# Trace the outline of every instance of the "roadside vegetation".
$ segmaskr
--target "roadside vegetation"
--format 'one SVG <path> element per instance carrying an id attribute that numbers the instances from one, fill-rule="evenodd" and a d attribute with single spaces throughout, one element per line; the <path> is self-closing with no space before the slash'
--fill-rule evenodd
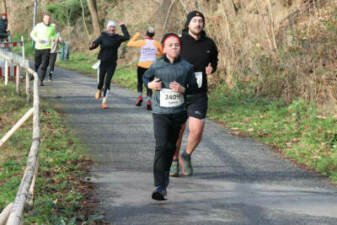
<path id="1" fill-rule="evenodd" d="M 91 210 L 90 207 L 95 207 L 96 203 L 91 197 L 93 185 L 86 180 L 88 166 L 92 163 L 82 155 L 82 148 L 72 131 L 65 126 L 61 114 L 56 111 L 52 106 L 43 101 L 41 102 L 41 141 L 39 157 L 39 173 L 35 189 L 35 196 L 34 207 L 25 213 L 24 218 L 24 224 L 77 224 L 80 222 L 83 224 L 91 224 L 98 223 L 104 217 L 96 212 Z M 0 161 L 0 211 L 8 204 L 14 200 L 26 165 L 27 156 L 30 148 L 32 131 L 31 132 L 32 123 L 29 119 L 25 125 L 18 130 L 1 148 Z M 11 84 L 5 88 L 2 81 L 0 87 L 0 138 L 4 135 L 27 110 L 31 107 L 31 103 L 27 103 L 25 96 L 18 96 L 15 91 L 15 86 Z"/>

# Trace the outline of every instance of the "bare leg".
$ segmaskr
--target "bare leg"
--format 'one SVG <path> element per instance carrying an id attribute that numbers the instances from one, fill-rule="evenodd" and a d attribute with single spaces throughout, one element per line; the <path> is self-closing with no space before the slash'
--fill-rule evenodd
<path id="1" fill-rule="evenodd" d="M 189 132 L 187 142 L 186 153 L 191 154 L 192 154 L 200 142 L 202 138 L 202 136 L 204 125 L 204 121 L 196 118 L 194 117 L 189 117 L 188 124 L 189 122 Z"/>
<path id="2" fill-rule="evenodd" d="M 178 158 L 181 145 L 184 132 L 185 131 L 186 123 L 184 123 L 181 128 L 178 139 L 176 145 L 176 151 L 174 155 L 173 160 L 176 160 Z"/>

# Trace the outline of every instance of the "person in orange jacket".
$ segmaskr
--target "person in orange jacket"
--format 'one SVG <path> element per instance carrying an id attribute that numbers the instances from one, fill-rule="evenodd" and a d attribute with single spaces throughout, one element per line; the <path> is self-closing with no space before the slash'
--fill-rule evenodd
<path id="1" fill-rule="evenodd" d="M 148 27 L 147 29 L 145 38 L 142 40 L 137 40 L 141 34 L 137 33 L 128 41 L 127 46 L 132 47 L 140 47 L 140 56 L 139 61 L 137 65 L 137 76 L 138 80 L 137 85 L 138 95 L 136 103 L 136 106 L 141 106 L 143 99 L 142 95 L 143 87 L 143 75 L 146 71 L 156 60 L 157 56 L 161 56 L 163 53 L 162 48 L 160 43 L 153 39 L 155 32 L 153 27 Z M 147 102 L 146 106 L 147 110 L 152 110 L 151 98 L 152 94 L 152 90 L 146 87 L 147 93 Z"/>

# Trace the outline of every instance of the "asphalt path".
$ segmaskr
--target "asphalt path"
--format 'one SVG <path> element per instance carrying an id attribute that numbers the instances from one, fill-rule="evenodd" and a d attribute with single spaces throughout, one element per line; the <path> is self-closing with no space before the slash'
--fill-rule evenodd
<path id="1" fill-rule="evenodd" d="M 206 120 L 203 140 L 193 155 L 194 176 L 188 177 L 171 178 L 168 190 L 168 201 L 158 202 L 151 199 L 151 193 L 154 188 L 152 170 L 154 151 L 154 141 L 152 117 L 151 113 L 145 110 L 145 106 L 135 107 L 136 92 L 112 85 L 108 104 L 110 108 L 105 110 L 100 108 L 100 102 L 94 99 L 96 88 L 96 79 L 74 72 L 56 68 L 56 78 L 52 82 L 47 81 L 41 89 L 41 96 L 48 101 L 55 103 L 64 114 L 67 124 L 75 130 L 85 148 L 87 156 L 96 162 L 91 169 L 91 179 L 97 186 L 95 193 L 100 202 L 100 209 L 104 212 L 107 222 L 118 225 L 160 225 L 164 224 L 181 225 L 293 225 L 301 224 L 306 225 L 337 225 L 337 188 L 325 178 L 304 170 L 289 161 L 284 159 L 267 146 L 248 138 L 234 136 L 226 129 L 214 122 Z M 183 148 L 186 144 L 184 137 Z"/>

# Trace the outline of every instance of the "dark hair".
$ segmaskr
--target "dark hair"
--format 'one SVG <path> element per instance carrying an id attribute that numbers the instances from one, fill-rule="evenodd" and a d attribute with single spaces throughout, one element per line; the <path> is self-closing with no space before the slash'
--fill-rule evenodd
<path id="1" fill-rule="evenodd" d="M 147 36 L 152 38 L 155 34 L 154 32 L 152 33 L 151 34 L 148 30 L 146 33 L 146 37 Z"/>

